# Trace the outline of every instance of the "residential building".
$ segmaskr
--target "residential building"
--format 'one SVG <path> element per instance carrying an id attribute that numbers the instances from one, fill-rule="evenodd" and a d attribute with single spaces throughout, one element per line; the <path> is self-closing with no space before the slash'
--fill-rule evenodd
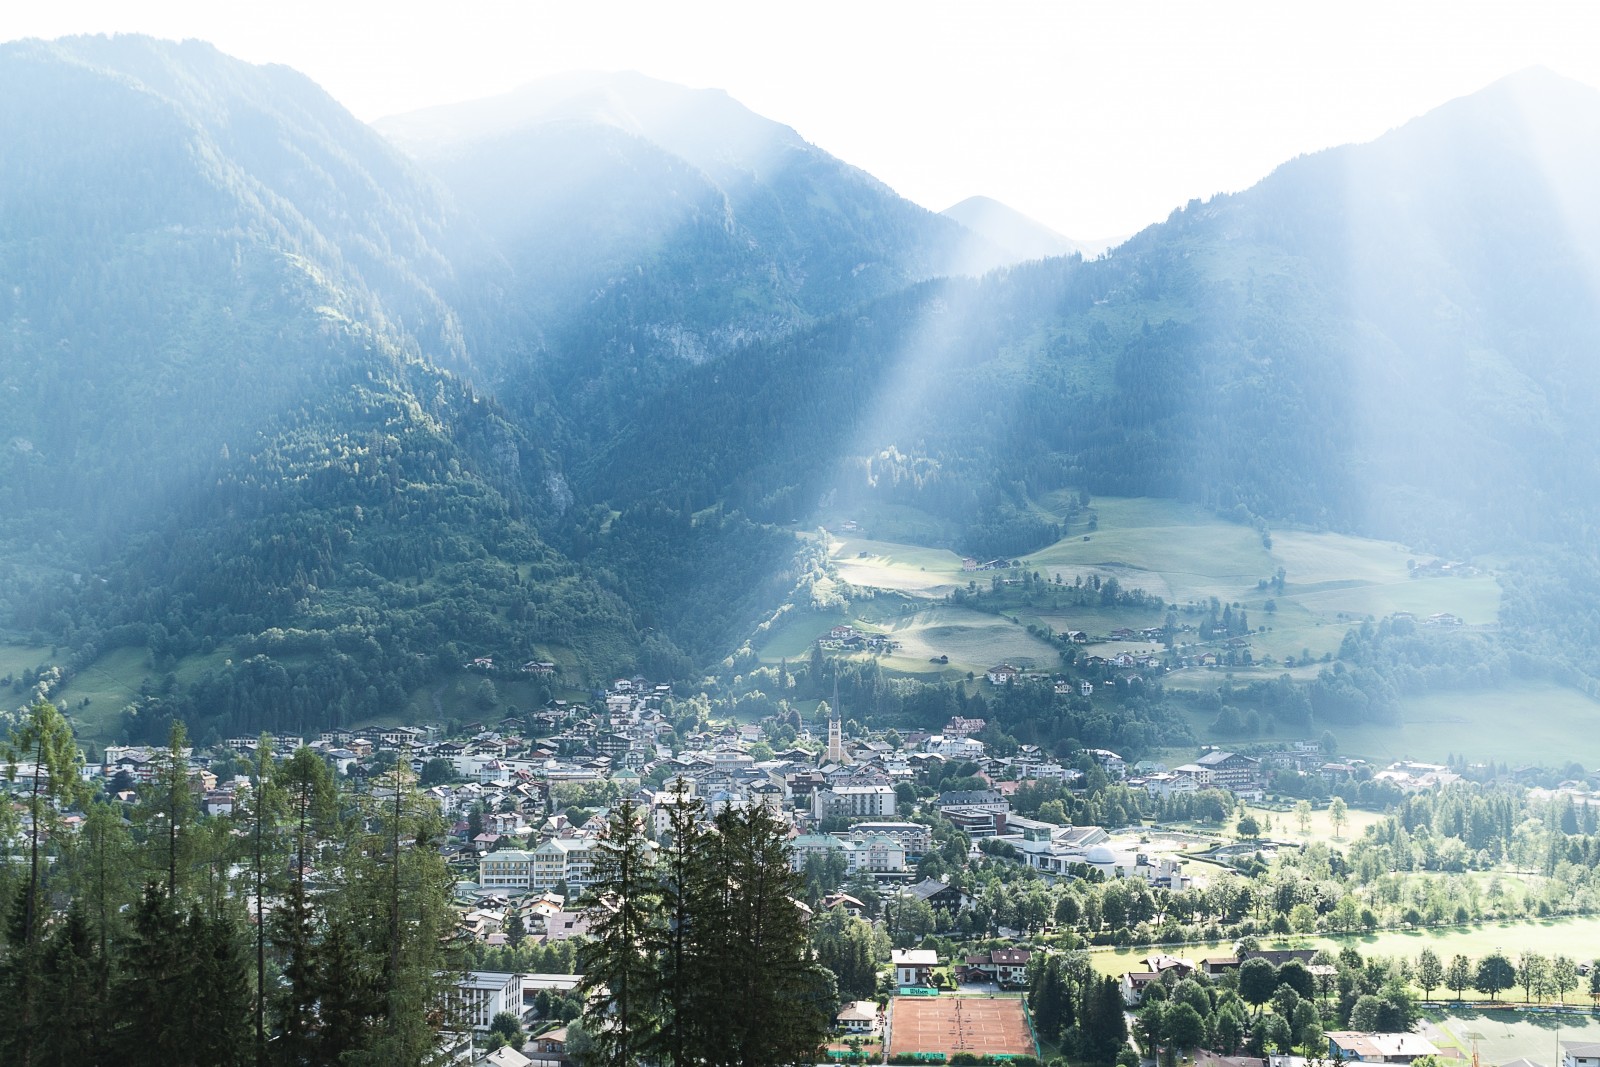
<path id="1" fill-rule="evenodd" d="M 565 883 L 569 896 L 588 886 L 592 868 L 591 840 L 585 838 L 558 838 L 543 842 L 533 853 L 530 887 L 538 891 L 552 889 L 559 883 Z"/>
<path id="2" fill-rule="evenodd" d="M 487 1031 L 494 1016 L 503 1011 L 510 1011 L 520 1018 L 522 1010 L 522 980 L 520 974 L 500 972 L 471 971 L 457 985 L 457 1007 L 461 1026 L 469 1026 L 476 1031 Z"/>
<path id="3" fill-rule="evenodd" d="M 854 1035 L 876 1033 L 879 1015 L 876 1003 L 872 1001 L 853 1001 L 845 1003 L 836 1017 L 836 1027 L 841 1033 Z"/>
<path id="4" fill-rule="evenodd" d="M 526 892 L 531 888 L 535 854 L 527 851 L 507 849 L 483 854 L 479 859 L 478 884 L 484 889 L 507 890 Z"/>
<path id="5" fill-rule="evenodd" d="M 1203 784 L 1237 793 L 1257 791 L 1260 787 L 1261 772 L 1259 759 L 1227 751 L 1214 750 L 1204 754 L 1194 762 L 1206 772 L 1207 778 Z"/>
<path id="6" fill-rule="evenodd" d="M 930 986 L 932 971 L 939 966 L 936 951 L 918 949 L 906 950 L 894 949 L 891 954 L 896 984 L 901 987 L 914 986 Z"/>
<path id="7" fill-rule="evenodd" d="M 860 785 L 856 786 L 840 786 L 818 790 L 813 795 L 812 814 L 819 819 L 841 817 L 879 819 L 894 816 L 896 809 L 896 796 L 894 788 L 889 785 Z"/>

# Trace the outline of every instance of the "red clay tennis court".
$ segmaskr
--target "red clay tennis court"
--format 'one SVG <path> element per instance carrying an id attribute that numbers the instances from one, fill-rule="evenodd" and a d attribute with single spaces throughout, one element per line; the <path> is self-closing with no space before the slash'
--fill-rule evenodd
<path id="1" fill-rule="evenodd" d="M 1038 1052 L 1025 1016 L 1022 999 L 1014 997 L 959 996 L 894 997 L 890 1017 L 890 1055 L 919 1052 L 992 1054 L 1037 1056 Z"/>

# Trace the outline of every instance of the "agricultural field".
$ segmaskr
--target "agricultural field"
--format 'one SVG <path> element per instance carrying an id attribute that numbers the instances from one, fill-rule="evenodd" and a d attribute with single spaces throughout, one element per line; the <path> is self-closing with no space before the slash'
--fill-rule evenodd
<path id="1" fill-rule="evenodd" d="M 1313 948 L 1335 951 L 1347 944 L 1366 956 L 1402 956 L 1413 960 L 1423 947 L 1429 947 L 1444 960 L 1461 953 L 1474 961 L 1498 949 L 1513 954 L 1526 950 L 1547 954 L 1564 953 L 1580 961 L 1600 957 L 1600 915 L 1543 920 L 1528 920 L 1410 931 L 1388 930 L 1363 935 L 1313 936 L 1261 940 L 1262 949 Z M 1144 947 L 1091 950 L 1090 959 L 1097 972 L 1117 976 L 1137 967 L 1140 960 L 1158 950 Z M 1232 942 L 1217 942 L 1159 950 L 1190 958 L 1232 954 Z M 1466 1000 L 1482 999 L 1480 995 L 1468 990 Z M 1454 996 L 1447 991 L 1435 991 L 1435 998 Z"/>
<path id="2" fill-rule="evenodd" d="M 1285 658 L 1319 657 L 1336 651 L 1347 629 L 1362 620 L 1407 610 L 1422 617 L 1441 611 L 1458 615 L 1470 625 L 1493 625 L 1499 611 L 1500 589 L 1491 571 L 1461 577 L 1410 578 L 1409 563 L 1430 558 L 1394 543 L 1336 534 L 1274 529 L 1269 549 L 1254 528 L 1223 520 L 1195 505 L 1141 498 L 1101 498 L 1093 501 L 1094 530 L 1084 520 L 1065 525 L 1066 494 L 1054 493 L 1037 507 L 1066 526 L 1067 535 L 1054 544 L 1022 558 L 1023 569 L 1071 584 L 1077 577 L 1115 578 L 1124 588 L 1140 589 L 1181 606 L 1205 603 L 1211 598 L 1244 606 L 1254 627 L 1267 629 L 1252 636 L 1252 652 L 1275 661 L 1269 666 L 1234 669 L 1237 678 L 1276 677 Z M 831 556 L 841 579 L 857 587 L 912 598 L 940 598 L 975 581 L 982 589 L 993 575 L 962 572 L 960 557 L 948 548 L 931 548 L 921 538 L 941 535 L 941 527 L 902 507 L 892 518 L 864 519 L 859 532 L 830 534 Z M 1105 633 L 1120 626 L 1143 627 L 1161 622 L 1148 611 L 1090 607 L 1069 612 L 1022 605 L 1004 609 L 1012 624 Z M 1219 672 L 1192 670 L 1168 676 L 1169 686 L 1215 686 Z M 1281 568 L 1286 574 L 1282 593 L 1258 587 Z M 1316 664 L 1291 669 L 1297 677 L 1316 673 Z M 1100 653 L 1123 651 L 1124 645 L 1100 644 Z M 1195 613 L 1180 613 L 1181 622 L 1197 621 Z"/>
<path id="3" fill-rule="evenodd" d="M 880 660 L 886 668 L 907 673 L 937 671 L 948 671 L 981 673 L 998 662 L 1008 662 L 1025 669 L 1049 669 L 1059 662 L 1059 654 L 1053 646 L 1027 633 L 1025 629 L 998 616 L 959 607 L 939 606 L 889 621 L 876 628 L 888 633 L 903 646 L 899 651 Z M 948 665 L 931 664 L 929 659 L 943 655 L 950 657 Z"/>

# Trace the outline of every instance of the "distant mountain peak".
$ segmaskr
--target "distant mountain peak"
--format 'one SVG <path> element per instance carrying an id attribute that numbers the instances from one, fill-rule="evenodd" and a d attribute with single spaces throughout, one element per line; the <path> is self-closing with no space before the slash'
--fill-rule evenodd
<path id="1" fill-rule="evenodd" d="M 764 170 L 776 154 L 808 146 L 794 129 L 756 114 L 721 89 L 688 87 L 633 72 L 576 71 L 534 81 L 497 96 L 380 119 L 376 125 L 391 140 L 420 159 L 440 155 L 457 146 L 562 122 L 583 123 L 612 128 L 653 144 L 681 158 L 719 182 Z"/>
<path id="2" fill-rule="evenodd" d="M 951 206 L 940 213 L 964 226 L 1012 256 L 1015 262 L 1081 253 L 1085 258 L 1092 258 L 1118 242 L 1114 239 L 1083 241 L 1068 238 L 1034 219 L 999 201 L 983 195 L 975 195 Z"/>

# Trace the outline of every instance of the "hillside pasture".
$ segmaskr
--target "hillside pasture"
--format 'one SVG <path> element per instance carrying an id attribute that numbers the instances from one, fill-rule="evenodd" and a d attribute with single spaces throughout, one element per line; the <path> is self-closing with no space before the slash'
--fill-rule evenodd
<path id="1" fill-rule="evenodd" d="M 845 536 L 830 542 L 830 553 L 835 568 L 842 580 L 852 585 L 932 598 L 941 597 L 965 585 L 974 576 L 963 572 L 961 557 L 946 549 L 931 548 Z"/>
<path id="2" fill-rule="evenodd" d="M 50 661 L 50 651 L 47 646 L 26 644 L 0 644 L 0 676 L 16 675 Z"/>
<path id="3" fill-rule="evenodd" d="M 52 696 L 52 700 L 67 714 L 80 739 L 104 743 L 115 739 L 123 709 L 139 697 L 141 689 L 147 684 L 158 689 L 166 675 L 156 673 L 150 666 L 148 651 L 143 647 L 124 647 L 109 650 L 79 671 Z M 174 664 L 171 672 L 180 685 L 192 681 L 205 670 L 222 668 L 232 650 L 225 646 L 210 653 L 183 657 Z"/>
<path id="4" fill-rule="evenodd" d="M 940 606 L 890 621 L 879 627 L 903 645 L 899 651 L 880 660 L 886 668 L 907 673 L 958 671 L 981 674 L 992 666 L 1005 661 L 1025 669 L 1052 670 L 1059 662 L 1059 654 L 1050 644 L 1029 634 L 1020 626 L 1001 617 L 964 608 Z M 948 654 L 950 662 L 947 666 L 929 663 L 931 658 Z"/>
<path id="5" fill-rule="evenodd" d="M 1350 626 L 1405 610 L 1421 617 L 1449 611 L 1476 626 L 1495 623 L 1502 592 L 1489 571 L 1466 577 L 1411 578 L 1410 562 L 1430 559 L 1395 543 L 1324 532 L 1272 530 L 1269 549 L 1256 528 L 1224 520 L 1196 505 L 1145 498 L 1098 498 L 1070 524 L 1065 523 L 1070 494 L 1062 490 L 1036 502 L 1037 509 L 1067 526 L 1068 534 L 1051 545 L 1021 558 L 1022 570 L 1071 584 L 1078 578 L 1115 578 L 1124 589 L 1139 589 L 1179 607 L 1179 623 L 1196 626 L 1202 616 L 1192 607 L 1216 600 L 1242 605 L 1254 630 L 1250 649 L 1260 666 L 1235 668 L 1238 679 L 1273 678 L 1287 670 L 1297 679 L 1314 676 L 1320 664 L 1300 665 L 1308 652 L 1313 662 L 1336 652 Z M 940 598 L 973 582 L 986 592 L 997 573 L 1015 577 L 1020 571 L 967 573 L 954 551 L 884 538 L 878 535 L 830 534 L 831 556 L 841 579 L 857 587 L 917 600 Z M 1121 626 L 1140 628 L 1161 623 L 1160 611 L 1100 606 L 1067 609 L 1026 604 L 1006 594 L 978 641 L 991 649 L 1032 640 L 1023 631 L 1026 625 L 1104 634 Z M 1221 671 L 1186 671 L 1166 677 L 1166 685 L 1205 689 L 1222 682 Z M 908 511 L 886 526 L 912 534 L 934 528 Z M 771 637 L 763 648 L 763 658 L 796 654 L 798 644 Z M 1283 591 L 1263 586 L 1281 567 L 1286 575 Z M 1001 642 L 994 626 L 1014 626 L 1020 634 Z M 1125 646 L 1100 643 L 1092 647 L 1097 654 L 1115 654 Z M 926 674 L 907 654 L 896 668 Z M 975 670 L 987 665 L 980 658 L 969 661 Z M 1087 529 L 1091 512 L 1097 529 Z"/>

